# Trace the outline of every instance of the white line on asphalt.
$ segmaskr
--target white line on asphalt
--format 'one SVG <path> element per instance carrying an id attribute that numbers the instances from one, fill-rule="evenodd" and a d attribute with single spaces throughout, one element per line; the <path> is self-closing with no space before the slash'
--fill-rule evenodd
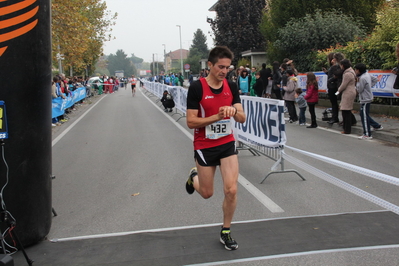
<path id="1" fill-rule="evenodd" d="M 188 266 L 204 266 L 223 265 L 237 263 L 242 263 L 254 261 L 266 260 L 280 258 L 294 257 L 301 256 L 312 255 L 332 253 L 343 252 L 360 251 L 371 250 L 386 249 L 390 249 L 399 248 L 399 245 L 395 244 L 391 245 L 372 246 L 364 247 L 343 248 L 337 249 L 330 249 L 313 251 L 284 254 L 265 256 L 240 259 L 225 261 L 220 261 L 207 263 L 193 264 L 185 265 Z"/>
<path id="2" fill-rule="evenodd" d="M 240 174 L 239 177 L 238 182 L 262 204 L 273 213 L 280 213 L 285 211 L 280 207 L 262 192 L 244 177 Z M 170 116 L 168 115 L 160 109 L 158 105 L 157 105 L 140 89 L 142 95 L 146 97 L 149 102 L 156 106 L 159 111 L 161 112 L 180 129 L 190 140 L 193 140 L 193 135 L 189 132 L 182 126 L 178 123 Z"/>
<path id="3" fill-rule="evenodd" d="M 198 228 L 213 227 L 220 226 L 220 223 L 216 223 L 212 224 L 195 225 L 174 227 L 153 229 L 149 229 L 143 230 L 122 232 L 101 234 L 81 236 L 58 238 L 50 239 L 50 242 L 56 243 L 57 242 L 62 242 L 78 240 L 96 239 L 101 238 L 111 237 L 124 236 L 145 233 L 150 233 L 165 232 L 179 230 L 186 230 Z M 374 211 L 350 212 L 329 214 L 311 215 L 284 217 L 269 218 L 253 220 L 237 221 L 231 223 L 234 224 L 244 224 L 260 222 L 273 221 L 278 220 L 297 219 L 317 217 L 335 216 L 339 215 L 348 214 L 360 214 L 367 213 L 388 212 L 385 210 L 376 210 Z"/>
<path id="4" fill-rule="evenodd" d="M 275 213 L 280 213 L 285 211 L 280 207 L 262 192 L 244 177 L 240 174 L 239 177 L 238 182 L 245 188 L 261 203 L 272 212 Z"/>
<path id="5" fill-rule="evenodd" d="M 323 130 L 326 131 L 337 134 L 348 137 L 354 138 L 358 138 L 360 136 L 353 134 L 342 134 L 341 131 L 332 129 L 325 127 L 318 126 L 317 129 Z M 374 140 L 370 140 L 368 141 L 372 141 Z"/>
<path id="6" fill-rule="evenodd" d="M 105 95 L 100 99 L 91 107 L 82 115 L 66 129 L 58 136 L 52 141 L 52 147 L 54 147 L 56 143 L 70 131 L 74 126 L 90 112 L 100 101 L 106 97 L 106 95 Z"/>

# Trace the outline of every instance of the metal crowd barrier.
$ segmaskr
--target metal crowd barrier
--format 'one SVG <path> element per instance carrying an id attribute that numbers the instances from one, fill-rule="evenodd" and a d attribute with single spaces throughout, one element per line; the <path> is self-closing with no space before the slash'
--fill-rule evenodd
<path id="1" fill-rule="evenodd" d="M 264 177 L 260 183 L 261 185 L 266 179 L 266 178 L 273 174 L 284 173 L 288 173 L 292 172 L 295 173 L 304 181 L 306 180 L 297 170 L 293 169 L 285 169 L 284 146 L 282 145 L 275 147 L 259 146 L 257 145 L 245 144 L 241 142 L 238 142 L 238 150 L 247 150 L 251 152 L 254 156 L 258 156 L 262 155 L 276 162 L 271 166 L 271 171 Z M 279 165 L 280 169 L 278 170 Z"/>

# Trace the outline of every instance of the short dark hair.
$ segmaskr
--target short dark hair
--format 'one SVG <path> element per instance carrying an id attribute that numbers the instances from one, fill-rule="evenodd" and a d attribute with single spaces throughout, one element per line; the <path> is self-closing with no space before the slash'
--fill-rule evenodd
<path id="1" fill-rule="evenodd" d="M 217 46 L 211 50 L 208 57 L 208 61 L 212 63 L 213 66 L 219 59 L 227 58 L 231 60 L 233 60 L 234 56 L 232 52 L 228 47 L 224 46 Z"/>
<path id="2" fill-rule="evenodd" d="M 352 65 L 351 61 L 348 59 L 344 59 L 339 63 L 342 65 L 345 70 L 351 67 Z"/>
<path id="3" fill-rule="evenodd" d="M 289 69 L 285 72 L 291 76 L 294 75 L 294 71 L 291 69 Z"/>
<path id="4" fill-rule="evenodd" d="M 356 69 L 362 74 L 366 72 L 367 70 L 367 69 L 366 65 L 362 63 L 359 63 L 355 65 L 355 69 Z"/>
<path id="5" fill-rule="evenodd" d="M 302 93 L 303 92 L 301 88 L 296 88 L 295 91 L 298 95 Z"/>

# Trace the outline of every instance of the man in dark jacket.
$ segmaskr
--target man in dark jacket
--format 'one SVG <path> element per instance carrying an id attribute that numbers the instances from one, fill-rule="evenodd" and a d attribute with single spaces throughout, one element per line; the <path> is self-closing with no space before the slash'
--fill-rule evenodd
<path id="1" fill-rule="evenodd" d="M 330 64 L 330 67 L 327 72 L 327 70 L 323 69 L 328 76 L 328 80 L 327 84 L 329 100 L 330 100 L 332 109 L 332 117 L 330 121 L 327 122 L 330 124 L 339 123 L 338 112 L 339 112 L 337 95 L 335 95 L 342 81 L 342 77 L 334 77 L 335 72 L 336 73 L 340 70 L 340 66 L 339 65 L 340 61 L 344 59 L 344 57 L 342 53 L 330 53 L 327 57 Z"/>
<path id="2" fill-rule="evenodd" d="M 268 85 L 270 74 L 266 69 L 266 63 L 263 63 L 262 65 L 262 69 L 259 71 L 261 80 L 262 80 L 264 88 L 265 91 Z"/>
<path id="3" fill-rule="evenodd" d="M 174 99 L 173 101 L 173 96 L 166 90 L 165 90 L 161 99 L 161 101 L 165 109 L 163 110 L 166 112 L 170 112 L 174 111 L 171 109 L 175 107 Z"/>

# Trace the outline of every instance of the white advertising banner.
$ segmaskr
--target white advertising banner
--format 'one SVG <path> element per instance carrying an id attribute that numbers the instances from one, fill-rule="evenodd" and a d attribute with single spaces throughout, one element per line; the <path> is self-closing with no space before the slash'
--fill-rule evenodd
<path id="1" fill-rule="evenodd" d="M 389 71 L 371 70 L 367 72 L 378 78 L 378 82 L 372 88 L 373 95 L 376 97 L 382 97 L 395 98 L 399 97 L 399 90 L 392 89 L 397 76 Z M 319 93 L 327 93 L 327 83 L 328 79 L 327 75 L 323 72 L 314 72 L 318 81 L 319 89 Z M 306 84 L 307 78 L 306 74 L 300 74 L 297 76 L 298 80 L 298 86 L 304 90 L 306 89 Z"/>
<path id="2" fill-rule="evenodd" d="M 284 101 L 272 99 L 247 96 L 241 96 L 241 99 L 244 111 L 246 115 L 246 122 L 242 124 L 235 122 L 233 118 L 232 122 L 234 135 L 237 140 L 252 147 L 278 147 L 286 144 L 286 139 L 284 113 Z M 185 114 L 187 110 L 187 96 L 188 90 L 182 87 L 165 85 L 160 83 L 144 81 L 144 88 L 161 99 L 164 90 L 167 90 L 174 98 L 176 108 Z"/>
<path id="3" fill-rule="evenodd" d="M 286 144 L 286 138 L 284 114 L 284 101 L 272 99 L 247 96 L 241 96 L 241 100 L 246 117 L 246 122 L 241 124 L 236 122 L 233 119 L 233 130 L 236 140 L 237 140 L 252 147 L 254 146 L 263 147 L 278 147 Z"/>

